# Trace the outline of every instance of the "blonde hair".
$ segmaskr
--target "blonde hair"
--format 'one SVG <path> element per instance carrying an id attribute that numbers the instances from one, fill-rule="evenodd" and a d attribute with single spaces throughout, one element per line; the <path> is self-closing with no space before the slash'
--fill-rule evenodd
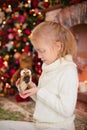
<path id="1" fill-rule="evenodd" d="M 44 39 L 47 43 L 47 44 L 51 42 L 52 43 L 57 42 L 57 41 L 61 43 L 61 47 L 62 47 L 61 51 L 59 55 L 61 57 L 63 57 L 68 54 L 72 55 L 73 57 L 76 56 L 77 49 L 75 39 L 73 35 L 70 30 L 62 25 L 58 24 L 54 22 L 48 21 L 46 21 L 39 24 L 39 25 L 35 27 L 31 34 L 31 37 L 30 38 L 32 43 L 36 44 L 37 42 L 40 43 L 41 43 L 41 39 L 44 38 Z"/>

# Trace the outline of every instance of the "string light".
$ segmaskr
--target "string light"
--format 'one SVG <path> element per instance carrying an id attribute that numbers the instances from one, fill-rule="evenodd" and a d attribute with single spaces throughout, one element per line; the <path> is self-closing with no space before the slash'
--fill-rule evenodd
<path id="1" fill-rule="evenodd" d="M 4 56 L 6 57 L 2 58 L 6 61 L 10 60 L 9 59 L 9 55 L 8 54 Z"/>
<path id="2" fill-rule="evenodd" d="M 5 88 L 9 88 L 12 87 L 8 84 L 10 83 L 6 83 Z"/>
<path id="3" fill-rule="evenodd" d="M 5 67 L 8 67 L 8 63 L 9 62 L 5 61 L 4 62 Z"/>
<path id="4" fill-rule="evenodd" d="M 48 2 L 48 0 L 44 0 L 44 2 Z"/>
<path id="5" fill-rule="evenodd" d="M 39 15 L 42 15 L 41 12 L 38 12 Z"/>
<path id="6" fill-rule="evenodd" d="M 12 41 L 9 43 L 14 44 L 14 42 Z"/>
<path id="7" fill-rule="evenodd" d="M 14 48 L 14 52 L 17 52 L 16 48 L 15 50 Z"/>
<path id="8" fill-rule="evenodd" d="M 4 80 L 4 77 L 1 77 L 2 80 Z"/>
<path id="9" fill-rule="evenodd" d="M 18 28 L 18 33 L 21 33 L 23 31 L 19 29 Z"/>
<path id="10" fill-rule="evenodd" d="M 25 7 L 27 8 L 29 6 L 26 2 Z"/>
<path id="11" fill-rule="evenodd" d="M 36 25 L 35 21 L 34 23 L 33 21 L 33 25 Z"/>
<path id="12" fill-rule="evenodd" d="M 28 0 L 29 7 L 31 7 L 31 0 Z"/>
<path id="13" fill-rule="evenodd" d="M 9 12 L 13 12 L 12 11 L 11 5 L 8 5 L 9 11 Z"/>
<path id="14" fill-rule="evenodd" d="M 24 52 L 24 49 L 22 49 L 22 52 Z"/>
<path id="15" fill-rule="evenodd" d="M 22 30 L 20 29 L 18 29 L 18 33 L 20 37 L 22 34 Z"/>
<path id="16" fill-rule="evenodd" d="M 34 12 L 36 10 L 33 9 L 30 11 Z"/>
<path id="17" fill-rule="evenodd" d="M 33 15 L 35 18 L 36 14 L 36 13 L 34 13 Z"/>
<path id="18" fill-rule="evenodd" d="M 6 23 L 6 21 L 3 21 L 4 26 Z"/>
<path id="19" fill-rule="evenodd" d="M 29 45 L 29 42 L 26 42 L 26 45 Z"/>

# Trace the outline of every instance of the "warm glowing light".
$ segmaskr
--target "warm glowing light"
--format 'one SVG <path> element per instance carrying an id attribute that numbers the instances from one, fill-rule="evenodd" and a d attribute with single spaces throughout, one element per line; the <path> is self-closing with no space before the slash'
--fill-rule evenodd
<path id="1" fill-rule="evenodd" d="M 16 48 L 15 50 L 14 48 L 14 52 L 17 52 Z"/>
<path id="2" fill-rule="evenodd" d="M 37 23 L 33 22 L 33 26 L 34 25 Z"/>
<path id="3" fill-rule="evenodd" d="M 87 80 L 85 80 L 84 83 L 87 87 Z"/>
<path id="4" fill-rule="evenodd" d="M 9 55 L 7 55 L 9 54 L 5 55 L 4 59 L 3 57 L 4 61 L 8 61 L 9 59 Z"/>
<path id="5" fill-rule="evenodd" d="M 9 10 L 11 13 L 12 10 L 11 5 L 8 5 Z"/>
<path id="6" fill-rule="evenodd" d="M 9 84 L 7 82 L 5 87 L 8 88 L 9 88 Z"/>
<path id="7" fill-rule="evenodd" d="M 44 0 L 44 2 L 48 2 L 48 0 Z"/>
<path id="8" fill-rule="evenodd" d="M 22 49 L 22 52 L 24 52 L 24 49 Z"/>
<path id="9" fill-rule="evenodd" d="M 8 8 L 11 8 L 11 5 L 8 5 Z"/>
<path id="10" fill-rule="evenodd" d="M 12 41 L 9 43 L 14 44 L 14 42 Z"/>
<path id="11" fill-rule="evenodd" d="M 22 31 L 21 29 L 18 29 L 18 30 L 19 35 Z"/>
<path id="12" fill-rule="evenodd" d="M 29 45 L 29 42 L 26 42 L 26 45 Z"/>
<path id="13" fill-rule="evenodd" d="M 42 15 L 41 12 L 38 12 L 39 15 Z"/>
<path id="14" fill-rule="evenodd" d="M 6 21 L 3 21 L 3 24 L 6 24 Z"/>
<path id="15" fill-rule="evenodd" d="M 29 34 L 28 38 L 30 39 L 31 36 Z"/>
<path id="16" fill-rule="evenodd" d="M 34 13 L 33 16 L 36 16 L 36 13 Z"/>
<path id="17" fill-rule="evenodd" d="M 5 88 L 10 88 L 10 87 L 9 83 L 6 83 Z"/>
<path id="18" fill-rule="evenodd" d="M 28 3 L 27 2 L 24 6 L 27 8 L 28 7 Z"/>
<path id="19" fill-rule="evenodd" d="M 20 29 L 18 29 L 18 32 L 19 36 L 22 36 L 22 30 Z"/>
<path id="20" fill-rule="evenodd" d="M 1 77 L 2 80 L 4 80 L 4 77 Z"/>
<path id="21" fill-rule="evenodd" d="M 31 0 L 28 0 L 28 3 L 31 3 Z"/>
<path id="22" fill-rule="evenodd" d="M 32 13 L 33 12 L 36 10 L 32 9 Z"/>
<path id="23" fill-rule="evenodd" d="M 8 63 L 9 62 L 5 61 L 4 62 L 5 67 L 8 67 Z"/>

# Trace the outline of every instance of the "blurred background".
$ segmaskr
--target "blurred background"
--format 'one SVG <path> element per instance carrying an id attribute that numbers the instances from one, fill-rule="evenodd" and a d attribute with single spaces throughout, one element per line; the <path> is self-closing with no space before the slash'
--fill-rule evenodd
<path id="1" fill-rule="evenodd" d="M 47 20 L 50 21 L 54 21 L 58 23 L 58 24 L 62 24 L 70 28 L 75 37 L 77 46 L 78 46 L 78 52 L 76 61 L 78 68 L 79 83 L 78 100 L 76 112 L 78 116 L 86 121 L 87 121 L 87 0 L 4 0 L 0 0 L 0 97 L 3 103 L 4 101 L 5 100 L 1 98 L 6 98 L 6 103 L 8 99 L 14 102 L 26 102 L 32 100 L 28 98 L 26 99 L 22 99 L 18 94 L 17 87 L 16 89 L 15 82 L 20 75 L 20 70 L 26 67 L 30 68 L 32 72 L 32 79 L 37 85 L 38 83 L 38 79 L 42 71 L 41 69 L 42 63 L 34 49 L 30 41 L 30 34 L 32 34 L 32 29 L 36 26 L 42 22 Z M 33 106 L 31 102 L 31 106 Z"/>

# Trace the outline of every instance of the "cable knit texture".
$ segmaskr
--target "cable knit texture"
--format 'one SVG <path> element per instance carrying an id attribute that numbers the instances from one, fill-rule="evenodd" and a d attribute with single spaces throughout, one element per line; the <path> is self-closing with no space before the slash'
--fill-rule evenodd
<path id="1" fill-rule="evenodd" d="M 71 55 L 66 55 L 66 57 L 64 58 L 62 58 L 49 65 L 43 64 L 42 69 L 42 74 L 39 80 L 39 84 L 38 85 L 40 88 L 37 94 L 36 107 L 35 106 L 34 118 L 38 121 L 36 122 L 41 122 L 44 124 L 49 124 L 53 126 L 54 123 L 56 128 L 56 126 L 63 128 L 69 128 L 69 130 L 73 129 L 73 125 L 71 127 L 70 124 L 73 124 L 74 119 L 75 118 L 74 113 L 75 108 L 77 99 L 78 81 L 78 77 L 76 65 L 73 61 Z"/>

